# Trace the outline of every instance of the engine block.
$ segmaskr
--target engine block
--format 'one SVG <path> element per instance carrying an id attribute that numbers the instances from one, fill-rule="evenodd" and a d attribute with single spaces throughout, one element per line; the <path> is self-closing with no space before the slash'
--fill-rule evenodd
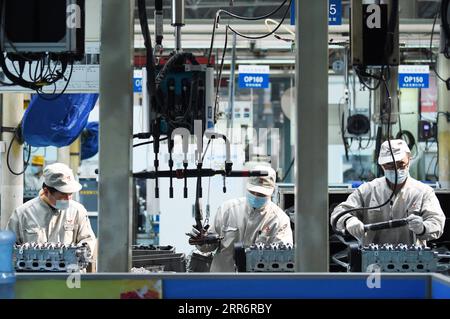
<path id="1" fill-rule="evenodd" d="M 14 249 L 14 263 L 16 271 L 41 272 L 75 272 L 86 268 L 91 261 L 91 253 L 89 247 L 85 244 L 77 245 L 73 244 L 51 243 L 40 244 L 36 243 L 26 243 L 22 245 L 16 245 Z"/>

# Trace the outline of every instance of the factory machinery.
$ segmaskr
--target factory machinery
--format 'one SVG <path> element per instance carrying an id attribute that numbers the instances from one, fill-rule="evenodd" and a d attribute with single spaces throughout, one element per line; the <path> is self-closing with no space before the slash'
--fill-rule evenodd
<path id="1" fill-rule="evenodd" d="M 349 234 L 336 234 L 341 242 L 346 245 L 346 249 L 333 255 L 332 261 L 349 272 L 436 272 L 447 273 L 450 269 L 450 251 L 418 245 L 393 244 L 375 244 L 363 245 L 359 242 L 354 240 L 347 241 L 345 237 Z M 235 247 L 235 261 L 239 272 L 295 272 L 295 261 L 294 249 L 292 245 L 258 243 L 247 248 L 239 242 Z M 407 224 L 406 218 L 364 225 L 365 231 L 401 227 Z"/>
<path id="2" fill-rule="evenodd" d="M 138 245 L 132 245 L 132 267 L 135 269 L 142 269 L 152 272 L 186 272 L 186 263 L 185 254 L 181 253 L 176 253 L 175 248 L 171 246 Z"/>
<path id="3" fill-rule="evenodd" d="M 73 244 L 51 243 L 40 244 L 36 243 L 26 243 L 21 245 L 15 245 L 14 250 L 14 264 L 17 272 L 73 272 L 86 269 L 90 262 L 92 262 L 92 257 L 90 249 L 85 243 L 77 245 Z"/>
<path id="4" fill-rule="evenodd" d="M 396 245 L 386 244 L 380 245 L 372 244 L 365 246 L 354 243 L 348 246 L 348 249 L 334 256 L 333 261 L 340 265 L 350 272 L 389 272 L 393 273 L 398 272 L 437 272 L 446 273 L 450 268 L 448 261 L 450 258 L 450 253 L 439 253 L 439 250 L 419 245 L 406 245 L 400 244 Z M 245 248 L 242 244 L 235 244 L 235 259 L 237 268 L 239 272 L 295 272 L 295 259 L 293 246 L 281 244 L 267 244 L 259 243 Z M 344 257 L 348 259 L 348 263 L 343 261 Z"/>

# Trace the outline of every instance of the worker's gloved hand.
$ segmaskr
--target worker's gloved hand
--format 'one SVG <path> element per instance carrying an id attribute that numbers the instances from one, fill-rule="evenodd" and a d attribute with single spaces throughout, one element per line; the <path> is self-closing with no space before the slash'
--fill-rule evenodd
<path id="1" fill-rule="evenodd" d="M 193 226 L 190 232 L 186 234 L 189 236 L 192 237 L 198 237 L 202 234 L 201 233 L 196 227 L 197 226 Z"/>
<path id="2" fill-rule="evenodd" d="M 365 234 L 364 228 L 364 224 L 356 217 L 350 217 L 346 222 L 346 228 L 348 232 L 358 240 L 362 240 Z"/>
<path id="3" fill-rule="evenodd" d="M 185 234 L 188 235 L 190 237 L 190 241 L 193 240 L 199 239 L 206 235 L 209 227 L 209 225 L 207 225 L 200 230 L 199 231 L 196 225 L 194 225 L 189 233 Z"/>
<path id="4" fill-rule="evenodd" d="M 408 226 L 411 231 L 418 235 L 423 233 L 424 231 L 423 219 L 420 216 L 412 214 L 407 217 L 408 222 Z"/>

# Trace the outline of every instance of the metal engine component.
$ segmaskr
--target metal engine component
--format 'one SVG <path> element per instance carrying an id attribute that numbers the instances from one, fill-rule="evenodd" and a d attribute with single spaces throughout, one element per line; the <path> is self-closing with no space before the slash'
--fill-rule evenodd
<path id="1" fill-rule="evenodd" d="M 352 247 L 349 252 L 350 256 L 350 270 L 358 272 L 370 272 L 375 270 L 382 272 L 435 272 L 443 270 L 439 262 L 440 257 L 437 252 L 428 247 L 419 245 L 413 245 L 409 246 L 404 244 L 400 244 L 396 245 L 388 244 L 379 245 L 375 244 L 371 244 L 362 248 L 356 248 Z"/>
<path id="2" fill-rule="evenodd" d="M 276 244 L 268 244 L 258 243 L 249 247 L 245 248 L 241 245 L 236 245 L 235 248 L 236 264 L 239 271 L 252 272 L 295 272 L 294 261 L 294 250 L 292 245 Z"/>
<path id="3" fill-rule="evenodd" d="M 51 243 L 40 244 L 32 242 L 19 245 L 15 245 L 14 252 L 14 263 L 16 271 L 47 272 L 75 272 L 86 268 L 92 260 L 90 250 L 86 243 L 78 245 L 73 244 Z"/>
<path id="4" fill-rule="evenodd" d="M 186 261 L 184 253 L 176 253 L 174 247 L 170 246 L 137 245 L 133 245 L 132 250 L 132 267 L 139 268 L 143 268 L 152 272 L 186 272 Z"/>

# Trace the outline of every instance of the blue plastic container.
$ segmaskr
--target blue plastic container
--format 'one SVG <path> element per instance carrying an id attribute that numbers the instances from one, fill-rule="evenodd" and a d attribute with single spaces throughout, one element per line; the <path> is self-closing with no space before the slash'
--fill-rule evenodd
<path id="1" fill-rule="evenodd" d="M 10 231 L 0 231 L 0 299 L 14 299 L 15 295 L 14 290 L 16 279 L 15 275 L 15 271 L 13 267 L 13 249 L 16 238 L 15 234 Z"/>

